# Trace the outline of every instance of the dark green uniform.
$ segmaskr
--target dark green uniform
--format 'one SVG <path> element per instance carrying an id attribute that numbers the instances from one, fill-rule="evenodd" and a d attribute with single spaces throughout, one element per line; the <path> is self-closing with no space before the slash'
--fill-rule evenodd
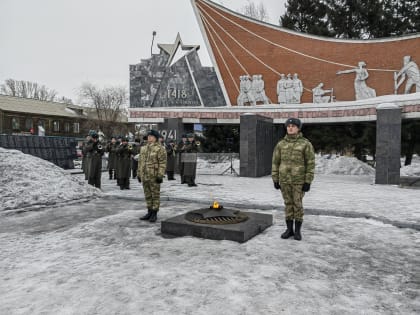
<path id="1" fill-rule="evenodd" d="M 296 135 L 286 135 L 276 146 L 273 153 L 272 164 L 272 176 L 273 182 L 277 182 L 281 185 L 281 190 L 285 205 L 286 220 L 293 220 L 302 221 L 304 216 L 302 201 L 304 194 L 302 187 L 304 183 L 311 184 L 314 178 L 315 160 L 314 150 L 311 143 L 300 133 Z"/>
<path id="2" fill-rule="evenodd" d="M 117 148 L 116 153 L 118 164 L 117 162 L 117 167 L 118 183 L 120 187 L 121 190 L 126 189 L 130 189 L 129 184 L 129 180 L 131 173 L 131 165 L 132 147 L 127 144 L 129 143 L 123 143 Z"/>
<path id="3" fill-rule="evenodd" d="M 164 147 L 158 142 L 150 143 L 142 147 L 140 151 L 139 164 L 137 174 L 138 178 L 141 180 L 148 209 L 155 212 L 159 211 L 160 203 L 160 183 L 158 183 L 158 178 L 161 181 L 165 173 L 167 160 L 166 151 Z"/>
<path id="4" fill-rule="evenodd" d="M 178 167 L 181 181 L 181 185 L 185 183 L 184 172 L 184 167 L 185 165 L 183 161 L 183 155 L 185 152 L 186 140 L 181 140 L 176 147 L 176 152 L 178 159 Z"/>
<path id="5" fill-rule="evenodd" d="M 191 141 L 187 141 L 184 148 L 183 154 L 184 170 L 183 168 L 184 176 L 184 180 L 188 185 L 189 186 L 196 186 L 195 181 L 196 176 L 197 160 L 197 154 L 200 150 L 200 143 L 197 141 L 193 140 Z"/>
<path id="6" fill-rule="evenodd" d="M 90 160 L 90 156 L 88 156 L 88 153 L 86 149 L 88 144 L 89 140 L 83 142 L 81 150 L 82 150 L 82 169 L 85 176 L 85 180 L 88 180 L 89 178 L 89 170 Z"/>
<path id="7" fill-rule="evenodd" d="M 165 147 L 167 155 L 167 164 L 166 171 L 168 178 L 168 180 L 175 180 L 174 176 L 176 160 L 176 153 L 174 143 L 173 141 L 169 141 L 171 142 L 165 144 Z"/>
<path id="8" fill-rule="evenodd" d="M 101 188 L 101 183 L 102 161 L 102 157 L 104 153 L 104 149 L 98 141 L 91 140 L 86 144 L 86 149 L 88 161 L 89 168 L 88 173 L 88 183 L 98 188 Z"/>
<path id="9" fill-rule="evenodd" d="M 107 166 L 109 174 L 109 179 L 116 179 L 116 165 L 117 159 L 116 152 L 119 145 L 120 144 L 109 142 L 106 148 L 106 152 L 108 152 L 108 164 Z"/>

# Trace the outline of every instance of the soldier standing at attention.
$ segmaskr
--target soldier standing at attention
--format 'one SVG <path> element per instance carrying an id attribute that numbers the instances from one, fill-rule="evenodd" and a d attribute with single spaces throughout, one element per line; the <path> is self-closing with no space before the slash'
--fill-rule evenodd
<path id="1" fill-rule="evenodd" d="M 178 156 L 179 170 L 181 180 L 181 184 L 183 184 L 185 183 L 184 172 L 184 168 L 185 164 L 183 160 L 184 159 L 184 155 L 185 149 L 187 142 L 187 135 L 185 134 L 183 134 L 181 140 L 177 146 L 176 148 L 176 152 Z"/>
<path id="2" fill-rule="evenodd" d="M 137 175 L 138 163 L 138 156 L 140 148 L 140 141 L 139 139 L 135 139 L 135 143 L 133 144 L 132 149 L 131 166 L 132 178 L 135 179 Z"/>
<path id="3" fill-rule="evenodd" d="M 85 180 L 88 180 L 89 178 L 89 172 L 90 156 L 88 159 L 88 154 L 86 148 L 87 148 L 87 144 L 91 141 L 91 136 L 89 135 L 91 134 L 87 135 L 85 140 L 83 143 L 81 148 L 82 152 L 82 169 L 85 176 Z"/>
<path id="4" fill-rule="evenodd" d="M 89 172 L 89 176 L 88 183 L 98 188 L 101 188 L 101 183 L 102 161 L 102 157 L 104 153 L 104 149 L 99 142 L 99 136 L 95 131 L 91 136 L 91 140 L 87 143 L 86 149 L 87 153 L 90 158 Z"/>
<path id="5" fill-rule="evenodd" d="M 187 134 L 187 142 L 184 149 L 185 154 L 184 163 L 184 180 L 188 185 L 190 187 L 194 187 L 198 185 L 195 182 L 196 175 L 197 161 L 197 154 L 200 150 L 200 142 L 195 140 L 195 137 L 193 133 L 189 133 L 191 134 Z"/>
<path id="6" fill-rule="evenodd" d="M 117 149 L 116 153 L 119 162 L 117 166 L 118 180 L 119 185 L 121 190 L 126 189 L 130 189 L 129 185 L 129 181 L 131 170 L 131 163 L 132 147 L 128 145 L 128 137 L 123 137 L 121 144 Z"/>
<path id="7" fill-rule="evenodd" d="M 169 139 L 165 146 L 166 151 L 167 155 L 167 167 L 166 171 L 168 178 L 168 180 L 175 180 L 174 176 L 175 168 L 176 157 L 175 148 L 175 144 L 173 139 Z"/>
<path id="8" fill-rule="evenodd" d="M 112 136 L 110 144 L 109 142 L 106 148 L 106 152 L 108 152 L 108 164 L 109 178 L 110 180 L 115 179 L 116 179 L 116 159 L 117 161 L 116 152 L 118 147 L 115 136 L 114 138 Z"/>
<path id="9" fill-rule="evenodd" d="M 140 218 L 140 220 L 148 220 L 151 222 L 156 222 L 157 218 L 157 212 L 159 211 L 160 203 L 160 188 L 166 168 L 167 158 L 165 149 L 159 142 L 160 133 L 155 130 L 149 130 L 147 140 L 147 145 L 143 146 L 140 151 L 139 165 L 137 174 L 138 180 L 142 183 L 148 210 L 147 214 Z"/>
<path id="10" fill-rule="evenodd" d="M 287 230 L 280 237 L 286 239 L 294 235 L 294 240 L 301 240 L 301 228 L 304 213 L 302 202 L 305 192 L 309 192 L 311 183 L 314 177 L 315 161 L 314 149 L 311 143 L 301 133 L 302 124 L 300 120 L 296 118 L 290 118 L 286 120 L 285 125 L 287 132 L 286 136 L 280 140 L 274 149 L 272 160 L 272 178 L 275 189 L 280 189 L 284 200 Z M 293 221 L 295 221 L 295 230 L 293 230 Z"/>

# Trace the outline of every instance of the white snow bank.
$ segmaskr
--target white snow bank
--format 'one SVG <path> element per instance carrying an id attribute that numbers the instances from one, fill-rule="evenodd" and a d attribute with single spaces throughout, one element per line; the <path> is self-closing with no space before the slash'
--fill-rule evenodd
<path id="1" fill-rule="evenodd" d="M 316 155 L 316 163 L 315 174 L 352 175 L 375 175 L 375 169 L 367 164 L 353 157 L 329 155 L 322 155 L 324 156 Z M 233 173 L 230 169 L 231 164 L 229 155 L 224 155 L 220 154 L 218 161 L 214 158 L 198 158 L 197 163 L 197 174 L 204 175 L 219 175 L 223 174 L 230 175 Z M 236 154 L 232 159 L 232 165 L 235 171 L 239 172 L 240 166 L 240 162 Z M 420 165 L 417 165 L 417 169 L 420 169 Z M 211 154 L 207 155 L 211 157 Z"/>
<path id="2" fill-rule="evenodd" d="M 420 158 L 418 155 L 414 155 L 412 159 L 411 164 L 406 166 L 402 166 L 400 173 L 401 176 L 420 176 Z M 402 159 L 402 161 L 401 165 L 404 165 L 404 160 L 406 159 Z"/>
<path id="3" fill-rule="evenodd" d="M 45 160 L 14 150 L 5 149 L 0 147 L 0 211 L 26 207 L 37 205 L 49 205 L 67 201 L 90 198 L 101 195 L 101 191 L 87 184 L 79 177 L 72 176 L 57 166 Z"/>
<path id="4" fill-rule="evenodd" d="M 318 154 L 316 157 L 316 162 L 315 173 L 320 174 L 350 175 L 371 175 L 375 174 L 375 169 L 367 164 L 361 161 L 354 157 L 327 155 L 319 156 Z"/>

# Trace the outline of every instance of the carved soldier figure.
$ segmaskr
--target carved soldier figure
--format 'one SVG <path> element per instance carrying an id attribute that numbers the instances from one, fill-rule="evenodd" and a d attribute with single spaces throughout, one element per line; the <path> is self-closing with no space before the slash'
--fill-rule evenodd
<path id="1" fill-rule="evenodd" d="M 268 104 L 270 103 L 268 98 L 265 93 L 264 85 L 264 81 L 262 79 L 262 75 L 253 75 L 252 85 L 252 89 L 255 99 L 255 103 L 260 102 L 262 102 L 264 104 Z"/>
<path id="2" fill-rule="evenodd" d="M 281 104 L 287 103 L 286 102 L 286 97 L 285 78 L 285 74 L 280 74 L 280 79 L 277 83 L 277 87 L 278 103 Z"/>
<path id="3" fill-rule="evenodd" d="M 411 56 L 403 56 L 403 66 L 401 70 L 396 74 L 393 75 L 396 82 L 400 76 L 401 77 L 400 82 L 396 83 L 395 90 L 396 95 L 398 87 L 403 83 L 403 81 L 407 78 L 406 84 L 404 92 L 406 94 L 410 93 L 412 86 L 415 85 L 416 87 L 416 92 L 420 92 L 420 74 L 419 69 L 416 63 L 411 60 Z"/>
<path id="4" fill-rule="evenodd" d="M 298 75 L 296 72 L 293 76 L 293 96 L 292 103 L 295 103 L 300 104 L 301 102 L 301 97 L 303 93 L 303 86 L 301 81 L 298 77 Z"/>
<path id="5" fill-rule="evenodd" d="M 240 95 L 239 95 L 237 100 L 238 106 L 242 106 L 246 104 L 244 103 L 249 103 L 253 105 L 256 105 L 255 98 L 253 94 L 252 88 L 252 84 L 248 75 L 243 75 L 245 76 L 240 76 Z"/>
<path id="6" fill-rule="evenodd" d="M 294 94 L 293 87 L 293 81 L 290 73 L 286 75 L 288 76 L 287 77 L 284 83 L 285 90 L 286 102 L 288 104 L 293 103 L 293 98 Z"/>

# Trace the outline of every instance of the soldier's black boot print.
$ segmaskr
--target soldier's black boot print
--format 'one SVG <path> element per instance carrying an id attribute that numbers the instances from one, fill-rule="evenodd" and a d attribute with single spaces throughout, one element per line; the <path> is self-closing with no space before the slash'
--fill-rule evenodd
<path id="1" fill-rule="evenodd" d="M 302 239 L 301 232 L 302 221 L 295 221 L 295 231 L 294 238 L 295 240 L 299 240 L 300 241 Z"/>
<path id="2" fill-rule="evenodd" d="M 144 216 L 140 217 L 140 220 L 149 220 L 151 216 L 152 213 L 150 212 L 152 212 L 151 209 L 148 209 L 148 211 Z"/>
<path id="3" fill-rule="evenodd" d="M 156 210 L 152 210 L 151 213 L 151 215 L 149 219 L 149 222 L 156 222 L 157 218 L 157 212 Z"/>
<path id="4" fill-rule="evenodd" d="M 286 239 L 294 235 L 293 226 L 293 220 L 286 220 L 287 229 L 286 230 L 281 236 L 281 238 Z"/>

